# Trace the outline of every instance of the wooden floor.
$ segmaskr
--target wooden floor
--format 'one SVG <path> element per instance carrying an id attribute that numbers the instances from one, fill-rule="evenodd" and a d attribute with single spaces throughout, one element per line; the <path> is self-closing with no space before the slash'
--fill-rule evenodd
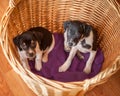
<path id="1" fill-rule="evenodd" d="M 36 96 L 27 86 L 19 76 L 19 75 L 15 73 L 9 64 L 6 60 L 6 59 L 2 51 L 1 46 L 0 48 L 0 96 Z M 105 83 L 99 86 L 97 86 L 92 90 L 85 95 L 86 96 L 120 96 L 120 71 L 119 71 L 109 79 L 108 82 Z M 1 18 L 5 10 L 8 5 L 8 1 L 10 0 L 0 0 L 0 21 L 1 19 Z"/>

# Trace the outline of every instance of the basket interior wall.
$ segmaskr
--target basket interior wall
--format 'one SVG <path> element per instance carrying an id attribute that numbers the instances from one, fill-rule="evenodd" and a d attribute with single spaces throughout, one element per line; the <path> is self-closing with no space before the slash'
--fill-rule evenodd
<path id="1" fill-rule="evenodd" d="M 38 26 L 42 26 L 46 28 L 52 32 L 63 32 L 63 28 L 62 25 L 64 21 L 69 20 L 78 20 L 88 22 L 95 27 L 98 32 L 99 36 L 99 39 L 103 38 L 100 44 L 105 56 L 105 60 L 104 64 L 103 69 L 105 68 L 113 62 L 114 60 L 120 53 L 119 48 L 120 50 L 120 38 L 119 40 L 120 34 L 120 18 L 114 8 L 105 0 L 77 0 L 51 0 L 21 0 L 19 4 L 17 5 L 16 6 L 10 17 L 7 29 L 8 31 L 8 38 L 11 49 L 13 50 L 15 49 L 12 41 L 15 36 L 32 27 Z M 13 52 L 14 56 L 16 54 L 14 50 Z"/>

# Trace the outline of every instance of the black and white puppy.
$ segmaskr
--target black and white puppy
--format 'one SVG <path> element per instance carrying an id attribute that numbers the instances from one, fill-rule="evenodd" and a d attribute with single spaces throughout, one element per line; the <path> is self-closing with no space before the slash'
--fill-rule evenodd
<path id="1" fill-rule="evenodd" d="M 54 38 L 51 32 L 50 32 L 46 29 L 42 27 L 35 27 L 33 28 L 32 28 L 24 32 L 20 35 L 19 35 L 14 38 L 13 39 L 14 44 L 18 47 L 18 52 L 20 56 L 20 59 L 22 63 L 24 68 L 26 68 L 30 70 L 29 64 L 28 63 L 28 59 L 35 59 L 35 69 L 39 71 L 41 70 L 42 66 L 42 62 L 47 62 L 48 60 L 48 56 L 49 52 L 53 49 L 55 41 L 54 42 Z"/>
<path id="2" fill-rule="evenodd" d="M 77 53 L 79 54 L 80 58 L 85 58 L 79 53 L 83 52 L 81 53 L 85 53 L 89 52 L 90 54 L 88 61 L 87 60 L 86 65 L 83 71 L 88 74 L 91 72 L 91 69 L 93 61 L 95 57 L 98 46 L 97 41 L 97 33 L 94 28 L 90 25 L 86 23 L 81 22 L 76 20 L 72 21 L 68 21 L 64 22 L 64 26 L 63 24 L 65 32 L 64 33 L 64 48 L 65 50 L 70 52 L 68 57 L 64 64 L 61 67 L 60 65 L 59 72 L 63 72 L 67 70 L 70 67 L 72 60 L 76 54 Z"/>

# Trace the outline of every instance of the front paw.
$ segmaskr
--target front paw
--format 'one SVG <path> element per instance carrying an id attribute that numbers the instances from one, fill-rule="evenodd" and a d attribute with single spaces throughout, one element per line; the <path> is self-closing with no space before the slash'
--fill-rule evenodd
<path id="1" fill-rule="evenodd" d="M 83 57 L 82 55 L 77 57 L 81 60 L 85 59 L 84 58 L 84 56 Z"/>
<path id="2" fill-rule="evenodd" d="M 28 62 L 22 62 L 23 67 L 26 69 L 31 70 L 29 65 Z"/>
<path id="3" fill-rule="evenodd" d="M 28 70 L 31 70 L 29 65 L 23 65 L 24 68 Z"/>
<path id="4" fill-rule="evenodd" d="M 59 72 L 63 72 L 68 71 L 66 70 L 70 67 L 68 65 L 64 63 L 63 65 L 59 67 Z"/>
<path id="5" fill-rule="evenodd" d="M 77 50 L 77 55 L 80 60 L 84 59 L 84 56 L 78 51 Z"/>
<path id="6" fill-rule="evenodd" d="M 35 64 L 35 68 L 38 72 L 39 71 L 42 69 L 42 64 L 41 63 L 37 61 Z"/>
<path id="7" fill-rule="evenodd" d="M 48 55 L 46 54 L 44 54 L 42 58 L 42 62 L 46 63 L 48 60 Z"/>
<path id="8" fill-rule="evenodd" d="M 85 67 L 83 71 L 83 72 L 87 74 L 91 73 L 91 68 L 89 67 Z"/>

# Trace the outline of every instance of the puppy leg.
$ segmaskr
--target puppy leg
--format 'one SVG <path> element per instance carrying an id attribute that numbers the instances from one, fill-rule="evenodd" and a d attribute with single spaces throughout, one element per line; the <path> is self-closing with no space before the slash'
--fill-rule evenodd
<path id="1" fill-rule="evenodd" d="M 48 60 L 48 56 L 49 52 L 45 52 L 43 55 L 42 60 L 42 62 L 46 63 Z"/>
<path id="2" fill-rule="evenodd" d="M 92 64 L 96 55 L 96 51 L 92 51 L 90 52 L 90 56 L 83 71 L 87 74 L 89 74 L 91 71 Z"/>
<path id="3" fill-rule="evenodd" d="M 36 52 L 35 65 L 35 69 L 38 71 L 40 71 L 42 67 L 42 61 L 41 63 L 43 53 L 44 52 L 39 49 L 39 45 L 37 44 L 36 48 Z"/>
<path id="4" fill-rule="evenodd" d="M 42 59 L 42 51 L 40 54 L 40 52 L 36 54 L 35 63 L 35 68 L 38 72 L 39 71 L 42 69 L 41 57 Z"/>
<path id="5" fill-rule="evenodd" d="M 80 51 L 77 51 L 77 55 L 80 60 L 83 59 L 85 58 L 83 57 L 85 56 L 81 55 Z"/>
<path id="6" fill-rule="evenodd" d="M 24 68 L 30 70 L 30 65 L 29 67 L 28 61 L 25 54 L 27 54 L 23 51 L 20 51 L 18 48 L 19 57 L 20 55 L 20 60 Z"/>
<path id="7" fill-rule="evenodd" d="M 52 50 L 54 47 L 55 43 L 54 36 L 52 36 L 52 40 L 53 40 L 51 45 L 50 48 L 46 49 L 46 50 L 42 58 L 42 62 L 47 62 L 48 60 L 48 55 Z"/>
<path id="8" fill-rule="evenodd" d="M 64 32 L 64 49 L 66 52 L 70 52 L 70 48 L 68 47 L 67 38 L 67 32 Z"/>
<path id="9" fill-rule="evenodd" d="M 21 57 L 20 59 L 24 68 L 30 70 L 30 66 L 29 66 L 27 58 L 23 58 Z"/>
<path id="10" fill-rule="evenodd" d="M 59 72 L 64 72 L 70 67 L 72 60 L 74 57 L 77 51 L 78 50 L 74 47 L 73 46 L 68 57 L 64 64 L 61 66 L 60 65 Z"/>

